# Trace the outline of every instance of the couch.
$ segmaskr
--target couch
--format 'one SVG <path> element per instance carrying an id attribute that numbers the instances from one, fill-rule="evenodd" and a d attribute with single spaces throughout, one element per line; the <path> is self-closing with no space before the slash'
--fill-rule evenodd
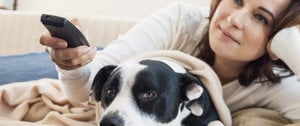
<path id="1" fill-rule="evenodd" d="M 42 33 L 46 31 L 45 27 L 41 24 L 40 20 L 41 12 L 18 11 L 14 11 L 0 10 L 0 77 L 0 84 L 25 81 L 34 80 L 42 78 L 57 78 L 57 73 L 55 69 L 55 65 L 51 61 L 49 55 L 44 52 L 44 48 L 39 42 L 39 38 Z M 88 39 L 90 44 L 95 45 L 99 47 L 104 47 L 111 41 L 117 38 L 119 35 L 124 33 L 141 19 L 136 18 L 126 17 L 119 17 L 106 15 L 94 14 L 85 15 L 81 14 L 59 13 L 47 13 L 65 17 L 68 19 L 78 18 L 81 25 L 86 31 L 88 35 Z"/>

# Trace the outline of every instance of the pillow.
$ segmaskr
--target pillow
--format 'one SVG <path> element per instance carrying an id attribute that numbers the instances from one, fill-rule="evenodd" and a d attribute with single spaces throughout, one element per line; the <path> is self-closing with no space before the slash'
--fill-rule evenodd
<path id="1" fill-rule="evenodd" d="M 58 74 L 56 70 L 55 65 L 51 60 L 50 56 L 45 52 L 37 52 L 35 53 L 23 54 L 19 55 L 5 56 L 0 57 L 0 85 L 8 83 L 25 81 L 34 80 L 44 78 L 52 78 L 56 79 L 58 78 Z"/>

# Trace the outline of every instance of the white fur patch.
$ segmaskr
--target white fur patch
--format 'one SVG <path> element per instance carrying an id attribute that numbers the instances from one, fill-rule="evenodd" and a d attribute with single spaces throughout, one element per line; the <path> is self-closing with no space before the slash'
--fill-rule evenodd
<path id="1" fill-rule="evenodd" d="M 208 126 L 224 126 L 224 124 L 222 122 L 218 121 L 213 121 L 209 123 Z"/>
<path id="2" fill-rule="evenodd" d="M 189 107 L 190 110 L 192 114 L 196 115 L 197 116 L 201 116 L 203 114 L 203 110 L 201 106 L 196 102 L 190 106 Z"/>
<path id="3" fill-rule="evenodd" d="M 196 84 L 190 84 L 187 88 L 186 95 L 190 101 L 193 100 L 200 98 L 200 96 L 201 96 L 203 92 L 203 88 L 200 86 Z M 197 103 L 193 103 L 190 107 L 189 105 L 189 108 L 191 112 L 192 113 L 197 116 L 201 116 L 203 114 L 203 110 L 201 106 Z"/>
<path id="4" fill-rule="evenodd" d="M 133 62 L 131 63 L 126 64 L 128 65 L 122 66 L 121 67 L 122 75 L 121 75 L 123 79 L 122 86 L 126 86 L 127 85 L 123 85 L 126 84 L 129 86 L 132 86 L 134 82 L 136 74 L 140 71 L 146 68 L 147 66 L 139 64 L 138 62 Z"/>
<path id="5" fill-rule="evenodd" d="M 197 99 L 201 96 L 203 92 L 203 88 L 200 86 L 196 84 L 190 84 L 188 88 L 187 86 L 187 89 L 186 94 L 187 92 L 186 96 L 187 96 L 189 100 L 193 100 Z"/>

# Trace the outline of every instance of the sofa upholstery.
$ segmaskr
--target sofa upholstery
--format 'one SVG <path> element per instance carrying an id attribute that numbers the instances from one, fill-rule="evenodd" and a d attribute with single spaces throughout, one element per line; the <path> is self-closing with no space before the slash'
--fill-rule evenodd
<path id="1" fill-rule="evenodd" d="M 39 38 L 42 33 L 46 31 L 46 30 L 40 21 L 41 12 L 15 11 L 0 10 L 0 56 L 12 55 L 16 54 L 20 54 L 39 51 L 44 51 L 44 47 L 39 44 Z M 80 23 L 87 33 L 90 44 L 92 44 L 103 47 L 107 45 L 111 41 L 117 38 L 117 36 L 124 33 L 135 24 L 140 19 L 128 17 L 117 17 L 113 16 L 92 14 L 90 15 L 77 14 L 57 13 L 48 13 L 51 14 L 66 17 L 67 19 L 78 18 Z"/>

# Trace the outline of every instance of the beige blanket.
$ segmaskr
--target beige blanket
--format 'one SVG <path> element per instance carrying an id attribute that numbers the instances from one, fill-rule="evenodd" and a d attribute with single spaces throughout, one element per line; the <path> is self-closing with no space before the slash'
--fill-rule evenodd
<path id="1" fill-rule="evenodd" d="M 300 124 L 290 124 L 292 123 L 288 120 L 282 117 L 278 112 L 261 108 L 251 108 L 243 110 L 237 112 L 233 114 L 233 125 L 236 126 L 300 126 Z"/>
<path id="2" fill-rule="evenodd" d="M 65 94 L 61 84 L 58 80 L 48 79 L 39 80 L 19 83 L 8 84 L 0 87 L 0 125 L 7 126 L 46 126 L 50 125 L 61 126 L 95 126 L 95 110 L 93 105 L 86 103 L 78 103 L 69 101 Z M 150 52 L 134 57 L 128 60 L 136 60 L 153 58 L 158 59 L 164 59 L 171 60 L 180 64 L 187 68 L 192 73 L 199 76 L 199 78 L 204 84 L 208 90 L 211 96 L 221 120 L 226 126 L 232 126 L 232 121 L 231 114 L 224 101 L 223 98 L 221 85 L 216 75 L 208 65 L 201 61 L 189 55 L 175 51 L 159 51 L 155 52 Z M 239 113 L 235 114 L 233 123 L 234 125 L 249 126 L 257 125 L 270 126 L 274 126 L 273 124 L 283 125 L 289 123 L 288 120 L 282 118 L 275 113 L 256 112 L 253 116 L 251 109 L 250 111 L 242 111 Z M 252 123 L 246 123 L 248 117 L 258 117 L 248 121 Z M 279 118 L 272 118 L 277 117 Z"/>
<path id="3" fill-rule="evenodd" d="M 48 79 L 43 79 L 41 80 L 32 81 L 28 82 L 16 83 L 5 85 L 0 87 L 0 126 L 50 126 L 48 125 L 57 126 L 95 126 L 95 114 L 93 106 L 85 103 L 77 103 L 69 101 L 64 92 L 62 88 L 61 84 L 58 80 Z"/>

